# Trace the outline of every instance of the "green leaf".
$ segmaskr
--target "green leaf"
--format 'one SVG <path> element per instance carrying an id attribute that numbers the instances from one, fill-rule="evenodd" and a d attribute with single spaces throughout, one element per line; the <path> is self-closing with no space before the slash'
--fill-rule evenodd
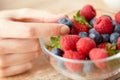
<path id="1" fill-rule="evenodd" d="M 46 48 L 50 50 L 52 48 L 60 48 L 61 50 L 60 42 L 59 44 L 60 36 L 56 36 L 58 37 L 51 37 L 50 40 L 52 44 L 50 45 L 45 46 L 48 47 Z"/>
<path id="2" fill-rule="evenodd" d="M 84 16 L 82 16 L 80 15 L 80 11 L 81 10 L 77 11 L 76 15 L 74 16 L 74 20 L 82 24 L 85 24 L 88 28 L 92 28 L 92 27 L 87 21 Z"/>

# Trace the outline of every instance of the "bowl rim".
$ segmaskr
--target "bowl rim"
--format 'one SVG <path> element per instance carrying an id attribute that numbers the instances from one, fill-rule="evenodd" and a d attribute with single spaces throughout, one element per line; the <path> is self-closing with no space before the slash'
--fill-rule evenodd
<path id="1" fill-rule="evenodd" d="M 69 59 L 55 55 L 46 48 L 43 38 L 39 38 L 40 45 L 43 53 L 46 53 L 57 59 L 64 61 L 75 63 L 92 63 L 101 62 L 105 62 L 116 59 L 120 58 L 120 53 L 115 54 L 117 55 L 110 56 L 110 57 L 98 60 L 75 60 Z"/>

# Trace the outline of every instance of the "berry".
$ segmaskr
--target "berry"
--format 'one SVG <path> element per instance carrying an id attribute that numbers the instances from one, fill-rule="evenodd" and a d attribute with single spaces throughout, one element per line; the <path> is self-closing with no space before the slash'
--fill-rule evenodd
<path id="1" fill-rule="evenodd" d="M 90 20 L 90 25 L 93 26 L 94 26 L 94 22 L 96 21 L 96 18 L 92 18 L 94 19 Z"/>
<path id="2" fill-rule="evenodd" d="M 89 52 L 91 49 L 96 47 L 96 43 L 91 39 L 87 37 L 86 37 L 79 39 L 77 43 L 76 44 L 77 50 L 78 52 L 82 52 L 83 55 L 88 56 L 89 54 Z"/>
<path id="3" fill-rule="evenodd" d="M 101 34 L 111 34 L 113 31 L 114 25 L 113 27 L 112 21 L 113 20 L 111 20 L 107 17 L 101 17 L 99 18 L 95 21 L 94 26 L 95 30 L 99 32 Z"/>
<path id="4" fill-rule="evenodd" d="M 120 36 L 117 41 L 117 49 L 120 50 Z"/>
<path id="5" fill-rule="evenodd" d="M 106 49 L 106 47 L 108 43 L 109 42 L 104 42 L 102 43 L 101 43 L 96 47 Z"/>
<path id="6" fill-rule="evenodd" d="M 116 24 L 114 30 L 114 32 L 120 33 L 120 24 Z"/>
<path id="7" fill-rule="evenodd" d="M 91 5 L 87 5 L 83 7 L 80 11 L 80 15 L 85 17 L 87 21 L 89 21 L 95 17 L 96 16 L 96 12 L 93 6 Z"/>
<path id="8" fill-rule="evenodd" d="M 86 32 L 80 32 L 78 35 L 81 37 L 79 38 L 87 37 L 88 35 L 88 33 Z"/>
<path id="9" fill-rule="evenodd" d="M 91 60 L 98 60 L 103 59 L 108 57 L 108 52 L 104 49 L 99 48 L 95 48 L 91 50 L 89 54 Z M 99 68 L 105 68 L 106 67 L 106 63 L 104 62 L 95 62 L 95 65 Z"/>
<path id="10" fill-rule="evenodd" d="M 115 20 L 112 20 L 112 24 L 115 26 L 117 23 Z"/>
<path id="11" fill-rule="evenodd" d="M 103 39 L 103 42 L 109 42 L 110 38 L 109 34 L 103 34 L 101 35 Z"/>
<path id="12" fill-rule="evenodd" d="M 116 43 L 118 38 L 120 35 L 119 33 L 115 32 L 111 34 L 110 37 L 110 42 L 113 43 L 113 42 Z"/>
<path id="13" fill-rule="evenodd" d="M 84 24 L 82 24 L 74 20 L 73 19 L 73 24 L 71 32 L 73 34 L 78 34 L 80 32 L 88 32 L 90 28 Z"/>
<path id="14" fill-rule="evenodd" d="M 62 56 L 64 52 L 60 49 L 58 48 L 53 48 L 51 52 L 56 55 L 61 56 Z"/>
<path id="15" fill-rule="evenodd" d="M 115 18 L 116 22 L 120 24 L 120 11 L 115 14 Z"/>
<path id="16" fill-rule="evenodd" d="M 82 55 L 79 51 L 79 53 L 75 51 L 69 50 L 70 51 L 65 51 L 64 55 L 62 56 L 65 58 L 75 60 L 85 60 L 86 59 L 84 55 Z M 72 72 L 78 72 L 82 70 L 83 65 L 79 63 L 71 62 L 67 62 L 67 61 L 64 63 L 67 69 Z"/>
<path id="17" fill-rule="evenodd" d="M 63 51 L 70 50 L 76 50 L 76 45 L 77 41 L 81 38 L 77 35 L 66 35 L 62 37 L 61 36 L 60 42 L 61 48 L 62 46 Z"/>
<path id="18" fill-rule="evenodd" d="M 98 32 L 93 28 L 92 27 L 89 31 L 89 33 L 95 33 L 93 32 L 98 33 Z"/>
<path id="19" fill-rule="evenodd" d="M 91 32 L 89 35 L 90 38 L 92 39 L 98 44 L 102 42 L 102 38 L 100 34 L 97 32 Z"/>
<path id="20" fill-rule="evenodd" d="M 107 17 L 111 20 L 112 20 L 111 16 L 104 14 L 106 15 L 102 15 L 102 17 Z"/>
<path id="21" fill-rule="evenodd" d="M 58 22 L 60 24 L 64 24 L 67 25 L 71 30 L 72 25 L 72 21 L 68 18 L 61 18 L 63 19 L 59 19 Z"/>

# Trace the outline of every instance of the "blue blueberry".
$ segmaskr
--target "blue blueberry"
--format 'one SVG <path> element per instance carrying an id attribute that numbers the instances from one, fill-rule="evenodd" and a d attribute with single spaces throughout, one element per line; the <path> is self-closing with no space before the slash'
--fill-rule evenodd
<path id="1" fill-rule="evenodd" d="M 115 26 L 117 23 L 115 20 L 112 20 L 112 24 Z"/>
<path id="2" fill-rule="evenodd" d="M 109 34 L 104 34 L 100 35 L 103 37 L 103 42 L 109 42 L 110 38 Z"/>
<path id="3" fill-rule="evenodd" d="M 66 69 L 65 64 L 64 66 L 64 61 L 60 60 L 58 60 L 57 65 L 58 67 L 62 69 Z"/>
<path id="4" fill-rule="evenodd" d="M 58 48 L 53 48 L 51 52 L 56 55 L 61 56 L 62 56 L 64 52 L 60 49 Z"/>
<path id="5" fill-rule="evenodd" d="M 59 19 L 58 22 L 60 24 L 64 24 L 67 25 L 71 30 L 72 25 L 72 21 L 68 18 L 61 18 L 63 19 Z"/>
<path id="6" fill-rule="evenodd" d="M 98 32 L 93 28 L 92 27 L 89 31 L 89 33 L 93 33 L 96 32 L 94 33 Z"/>
<path id="7" fill-rule="evenodd" d="M 96 18 L 94 18 L 89 22 L 91 26 L 94 26 L 94 22 L 96 21 Z"/>
<path id="8" fill-rule="evenodd" d="M 81 37 L 79 38 L 87 37 L 88 35 L 88 33 L 86 32 L 80 32 L 78 35 Z"/>
<path id="9" fill-rule="evenodd" d="M 111 16 L 104 14 L 106 15 L 102 15 L 102 16 L 106 16 L 107 17 L 111 20 L 112 20 Z"/>
<path id="10" fill-rule="evenodd" d="M 111 34 L 110 37 L 110 42 L 113 43 L 113 42 L 116 43 L 118 38 L 120 35 L 119 33 L 115 32 Z"/>
<path id="11" fill-rule="evenodd" d="M 101 43 L 103 39 L 102 40 L 102 36 L 97 32 L 91 32 L 89 35 L 90 38 L 94 40 L 97 44 Z"/>
<path id="12" fill-rule="evenodd" d="M 120 24 L 116 24 L 114 30 L 114 32 L 120 33 Z"/>
<path id="13" fill-rule="evenodd" d="M 84 73 L 90 73 L 95 72 L 96 68 L 94 64 L 92 63 L 84 63 L 83 70 Z"/>

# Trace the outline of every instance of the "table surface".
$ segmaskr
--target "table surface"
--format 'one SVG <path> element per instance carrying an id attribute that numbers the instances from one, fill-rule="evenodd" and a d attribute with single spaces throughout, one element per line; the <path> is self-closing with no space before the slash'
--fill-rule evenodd
<path id="1" fill-rule="evenodd" d="M 39 9 L 42 9 L 50 11 L 54 13 L 68 13 L 72 11 L 80 9 L 80 8 L 86 4 L 91 4 L 97 8 L 97 9 L 102 8 L 102 10 L 105 6 L 107 9 L 107 7 L 103 2 L 102 4 L 102 0 L 72 0 L 68 2 L 68 0 L 26 0 L 24 3 L 23 0 L 10 0 L 11 2 L 13 1 L 17 4 L 11 3 L 10 4 L 9 0 L 1 0 L 2 3 L 0 3 L 1 7 L 1 9 L 9 9 L 20 8 L 27 7 Z M 55 70 L 52 67 L 49 63 L 50 62 L 47 62 L 43 55 L 41 55 L 39 58 L 34 61 L 34 66 L 32 70 L 30 71 L 19 75 L 6 78 L 0 78 L 0 80 L 72 80 L 60 74 Z M 108 79 L 109 80 L 115 80 L 113 76 L 112 78 Z M 120 76 L 120 74 L 116 75 L 119 76 Z M 40 53 L 42 54 L 42 52 Z"/>

